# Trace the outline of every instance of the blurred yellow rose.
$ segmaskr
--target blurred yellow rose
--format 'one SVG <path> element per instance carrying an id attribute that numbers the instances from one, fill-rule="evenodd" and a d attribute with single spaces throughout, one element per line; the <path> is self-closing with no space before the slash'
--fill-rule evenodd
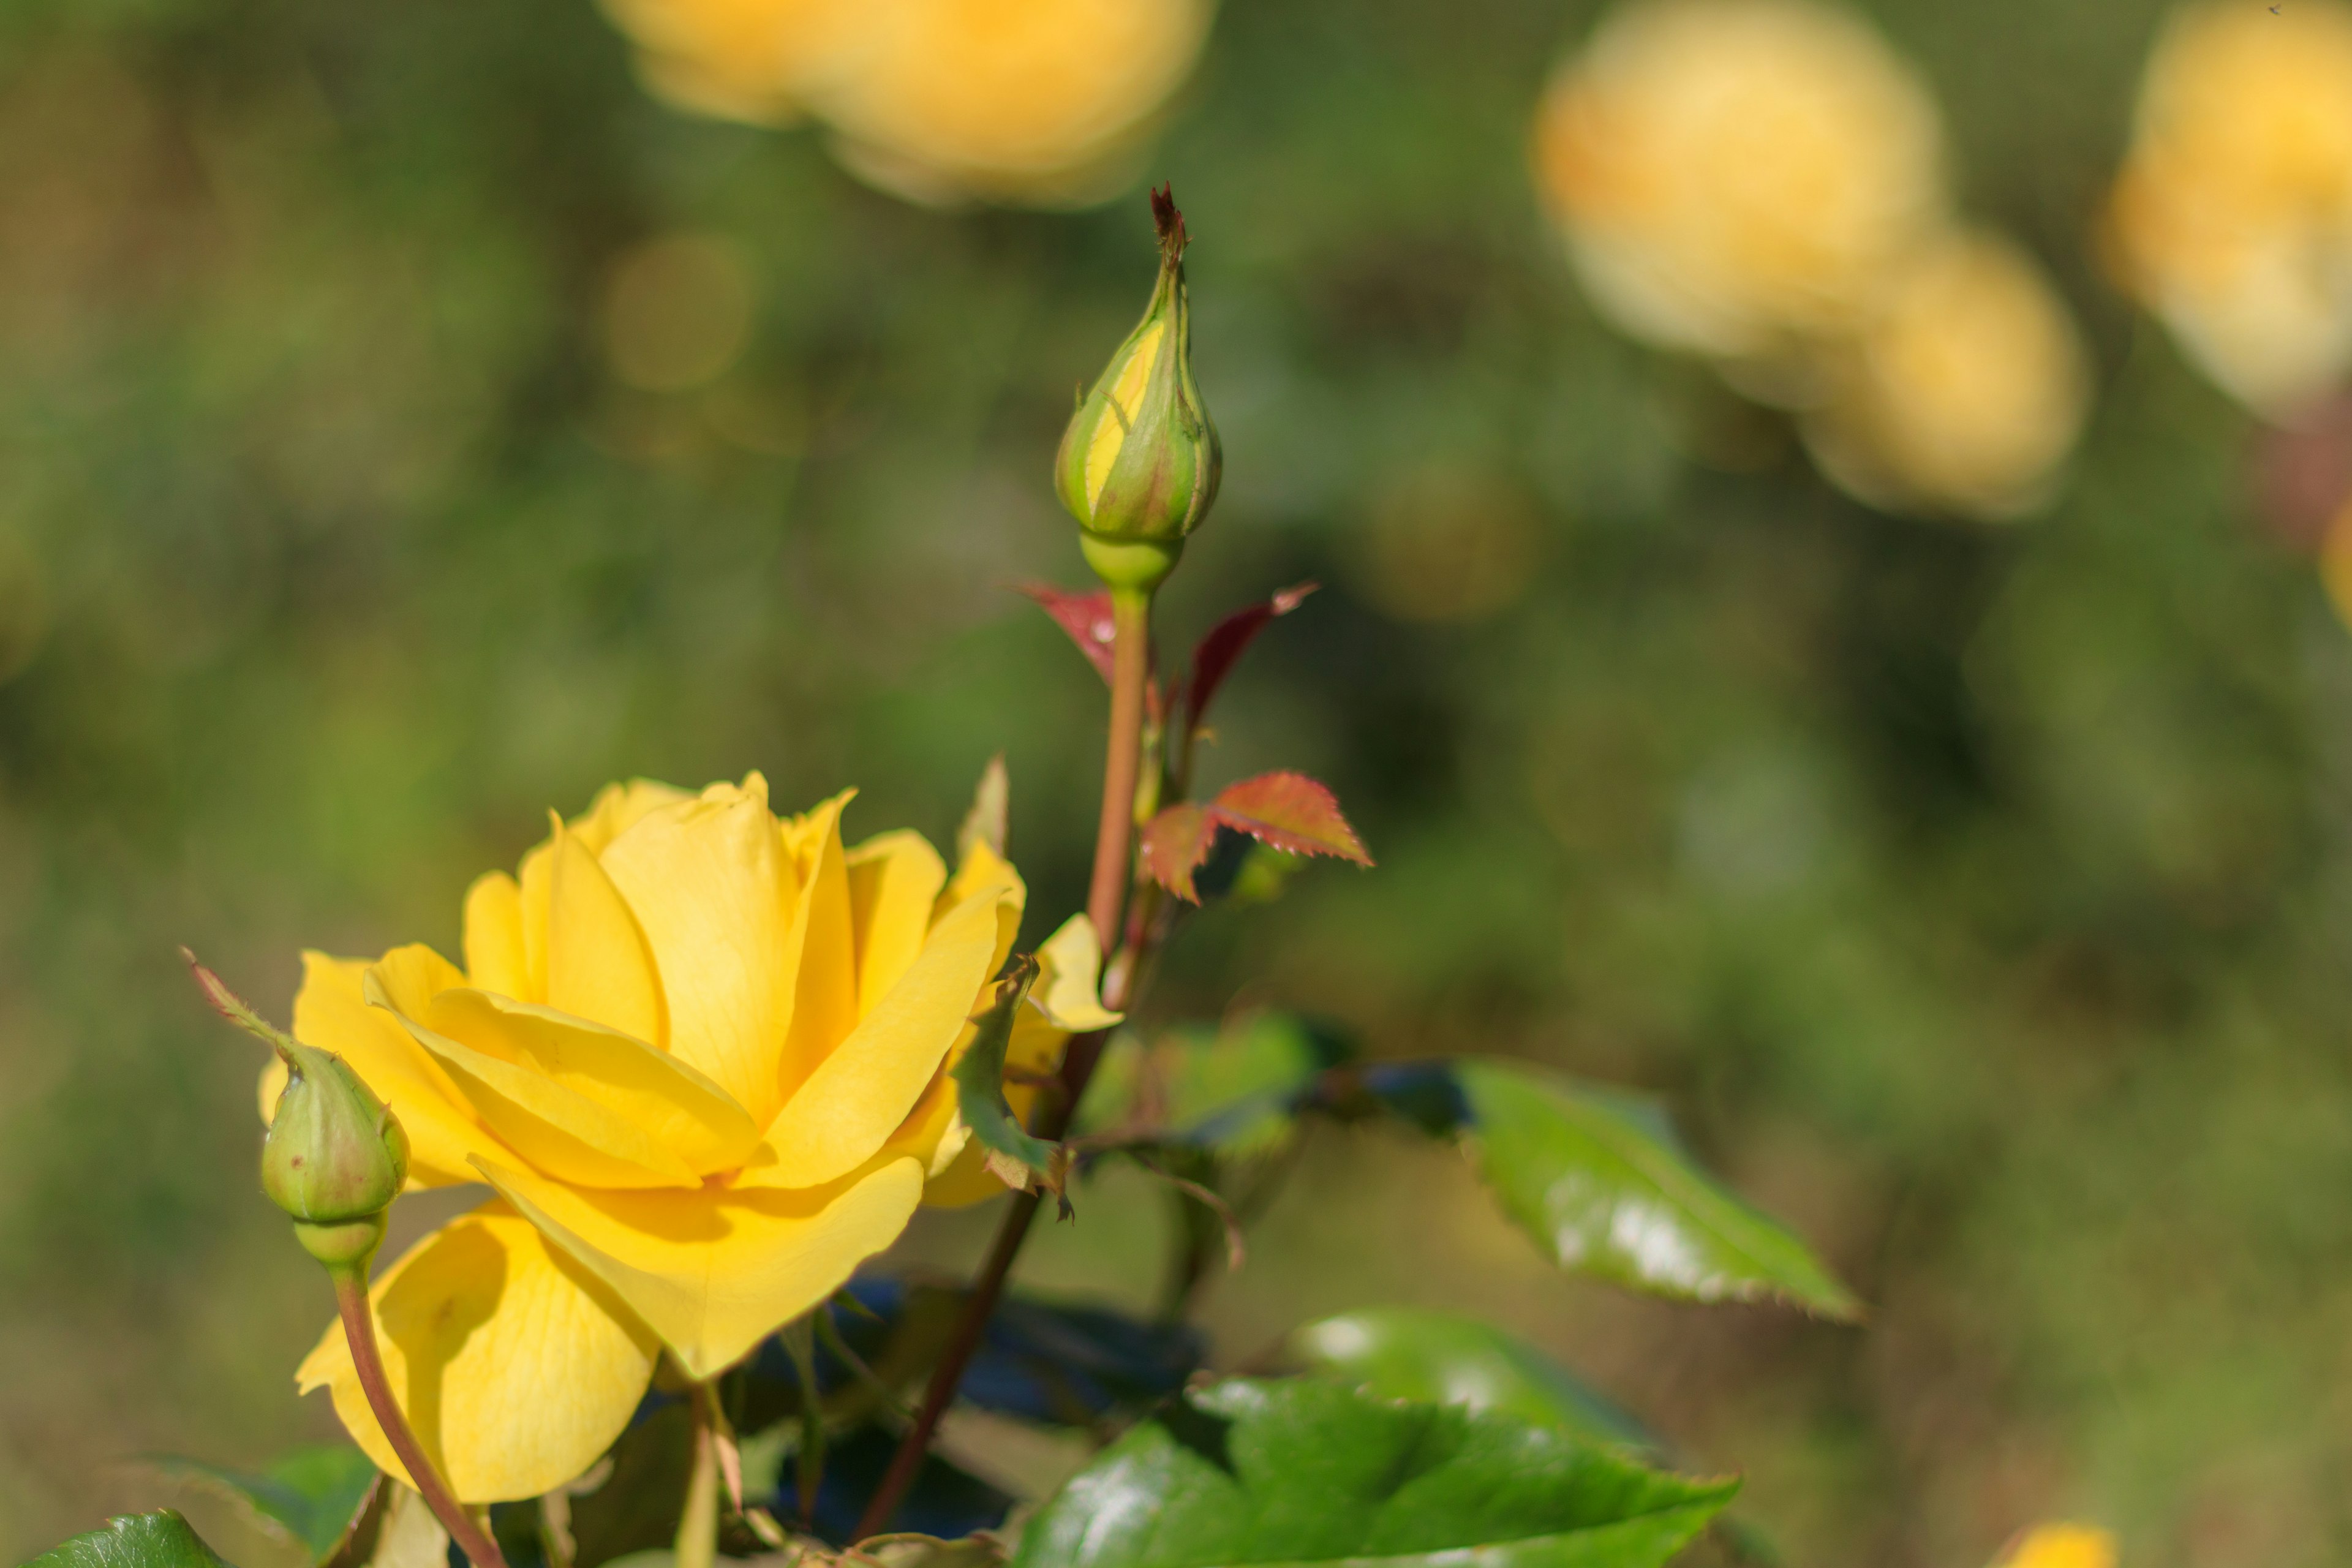
<path id="1" fill-rule="evenodd" d="M 1214 0 L 603 0 L 610 15 L 638 47 L 639 72 L 654 92 L 683 109 L 777 125 L 809 111 L 833 125 L 837 153 L 861 177 L 916 201 L 944 203 L 979 199 L 1065 205 L 1105 198 L 1129 181 L 1144 142 L 1197 59 L 1211 22 Z"/>
<path id="2" fill-rule="evenodd" d="M 2296 0 L 2289 5 L 2205 5 L 2176 14 L 2158 42 L 2142 88 L 2133 144 L 2116 189 L 2108 220 L 2114 259 L 2127 287 L 2164 319 L 2190 357 L 2231 394 L 2265 414 L 2290 413 L 2326 390 L 2352 363 L 2352 12 L 2332 0 Z"/>
<path id="3" fill-rule="evenodd" d="M 1917 253 L 1892 277 L 1879 312 L 1849 341 L 1824 350 L 1825 400 L 1799 422 L 1822 468 L 1843 488 L 1869 502 L 1991 519 L 2016 515 L 2046 497 L 2083 424 L 2088 395 L 2087 359 L 2072 317 L 2037 265 L 2014 245 L 1987 231 L 1956 231 Z"/>
<path id="4" fill-rule="evenodd" d="M 2115 1568 L 2119 1556 L 2115 1537 L 2106 1531 L 2083 1525 L 2061 1523 L 2038 1526 L 2019 1538 L 2002 1555 L 1994 1568 Z"/>
<path id="5" fill-rule="evenodd" d="M 638 47 L 637 69 L 650 90 L 682 109 L 771 126 L 798 119 L 803 89 L 822 77 L 853 38 L 864 7 L 855 0 L 601 0 L 609 16 Z"/>
<path id="6" fill-rule="evenodd" d="M 974 197 L 1053 205 L 1080 204 L 1113 194 L 1134 176 L 1133 163 L 1174 90 L 1190 76 L 1213 15 L 1211 0 L 875 0 L 853 60 L 812 101 L 836 132 L 836 149 L 860 175 L 914 200 L 949 202 Z"/>
<path id="7" fill-rule="evenodd" d="M 1772 353 L 1790 337 L 1844 329 L 1867 311 L 1890 265 L 1937 224 L 1944 210 L 1939 120 L 1927 92 L 1863 21 L 1798 0 L 1637 0 L 1604 23 L 1587 47 L 1556 73 L 1538 116 L 1533 153 L 1541 193 L 1565 232 L 1576 268 L 1598 306 L 1629 331 L 1664 345 L 1730 359 Z"/>
<path id="8" fill-rule="evenodd" d="M 847 795 L 780 821 L 756 775 L 694 795 L 651 783 L 614 787 L 523 859 L 520 876 L 486 875 L 466 899 L 463 972 L 425 946 L 400 947 L 373 963 L 310 954 L 294 1018 L 299 1038 L 340 1054 L 399 1116 L 412 1141 L 411 1186 L 487 1181 L 499 1199 L 425 1237 L 381 1275 L 371 1292 L 388 1378 L 418 1436 L 464 1501 L 534 1496 L 578 1476 L 625 1426 L 665 1348 L 690 1377 L 711 1377 L 837 1289 L 858 1263 L 893 1242 L 935 1178 L 943 1202 L 977 1196 L 942 1076 L 971 1033 L 968 1019 L 1013 942 L 1025 895 L 1011 865 L 976 843 L 954 875 L 919 835 L 896 832 L 845 849 L 837 826 Z M 1082 920 L 1048 943 L 1024 1064 L 1050 1068 L 1070 1027 L 1099 1026 L 1094 942 Z M 297 1374 L 303 1392 L 325 1385 L 353 1438 L 388 1472 L 402 1474 L 360 1391 L 341 1329 L 331 1327 Z M 264 1107 L 274 1105 L 281 1068 L 261 1083 Z"/>

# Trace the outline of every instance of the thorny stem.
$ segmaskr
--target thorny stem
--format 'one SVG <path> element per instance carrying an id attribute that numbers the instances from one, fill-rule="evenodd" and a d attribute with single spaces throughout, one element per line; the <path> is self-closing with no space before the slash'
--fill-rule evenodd
<path id="1" fill-rule="evenodd" d="M 706 1392 L 698 1390 L 693 1403 L 693 1446 L 692 1464 L 683 1512 L 675 1542 L 674 1568 L 714 1568 L 720 1518 L 719 1434 L 712 1418 L 713 1406 Z"/>
<path id="2" fill-rule="evenodd" d="M 1115 589 L 1113 598 L 1115 633 L 1110 734 L 1088 912 L 1108 957 L 1102 1000 L 1113 1012 L 1126 1009 L 1142 955 L 1134 945 L 1119 942 L 1120 919 L 1134 874 L 1133 835 L 1146 693 L 1150 667 L 1150 595 Z M 1015 1194 L 929 1383 L 916 1417 L 869 1502 L 852 1540 L 863 1540 L 887 1531 L 982 1339 L 1043 1199 L 1034 1189 Z M 1063 1137 L 1109 1036 L 1108 1030 L 1075 1037 L 1066 1047 L 1058 1078 L 1059 1094 L 1040 1096 L 1034 1133 L 1050 1142 Z"/>
<path id="3" fill-rule="evenodd" d="M 368 1299 L 364 1265 L 357 1268 L 331 1268 L 340 1314 L 359 1382 L 383 1432 L 418 1491 L 460 1550 L 478 1568 L 508 1568 L 494 1542 L 459 1503 L 421 1447 L 394 1397 L 382 1362 Z"/>

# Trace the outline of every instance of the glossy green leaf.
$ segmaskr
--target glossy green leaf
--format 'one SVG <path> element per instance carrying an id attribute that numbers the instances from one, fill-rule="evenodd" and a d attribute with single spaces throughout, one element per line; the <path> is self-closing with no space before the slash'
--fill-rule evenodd
<path id="1" fill-rule="evenodd" d="M 356 1447 L 343 1444 L 310 1447 L 291 1452 L 257 1474 L 174 1457 L 152 1461 L 163 1475 L 231 1496 L 308 1550 L 314 1560 L 322 1559 L 341 1543 L 379 1474 L 373 1461 Z"/>
<path id="2" fill-rule="evenodd" d="M 168 1510 L 139 1515 L 116 1517 L 100 1529 L 70 1539 L 29 1562 L 25 1568 L 226 1568 L 222 1559 L 201 1539 L 179 1512 Z"/>
<path id="3" fill-rule="evenodd" d="M 1424 1568 L 1474 1561 L 1483 1568 L 1656 1568 L 1686 1543 L 1736 1491 L 1737 1480 L 1697 1480 L 1651 1470 L 1600 1445 L 1497 1413 L 1475 1414 L 1456 1406 L 1395 1403 L 1325 1382 L 1233 1380 L 1181 1397 L 1129 1433 L 1048 1501 L 1023 1532 L 1014 1568 L 1300 1568 L 1309 1564 Z"/>
<path id="4" fill-rule="evenodd" d="M 1380 1397 L 1461 1405 L 1475 1411 L 1495 1410 L 1535 1425 L 1559 1427 L 1591 1439 L 1650 1451 L 1660 1445 L 1639 1423 L 1535 1347 L 1492 1325 L 1460 1314 L 1412 1308 L 1378 1308 L 1343 1313 L 1300 1328 L 1289 1339 L 1290 1352 L 1312 1372 L 1366 1389 Z"/>
<path id="5" fill-rule="evenodd" d="M 1792 1234 L 1726 1192 L 1687 1160 L 1654 1105 L 1637 1098 L 1580 1085 L 1522 1064 L 1465 1058 L 1454 1067 L 1470 1114 L 1464 1134 L 1479 1169 L 1507 1210 L 1562 1267 L 1654 1293 L 1703 1301 L 1781 1298 L 1825 1316 L 1848 1320 L 1858 1314 L 1858 1303 Z"/>

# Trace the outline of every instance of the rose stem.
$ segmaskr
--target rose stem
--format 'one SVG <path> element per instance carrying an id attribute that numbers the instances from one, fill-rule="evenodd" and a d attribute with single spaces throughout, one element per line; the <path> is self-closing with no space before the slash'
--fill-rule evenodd
<path id="1" fill-rule="evenodd" d="M 720 1481 L 718 1435 L 706 1406 L 707 1392 L 698 1390 L 693 1403 L 693 1450 L 692 1466 L 680 1523 L 675 1542 L 674 1568 L 711 1568 L 716 1559 L 719 1520 Z"/>
<path id="2" fill-rule="evenodd" d="M 416 1489 L 459 1548 L 478 1568 L 508 1568 L 496 1544 L 457 1500 L 419 1444 L 392 1394 L 379 1352 L 363 1268 L 331 1270 L 340 1313 L 358 1379 L 383 1434 Z"/>
<path id="3" fill-rule="evenodd" d="M 1107 956 L 1117 945 L 1123 903 L 1131 878 L 1131 847 L 1150 658 L 1150 594 L 1130 589 L 1113 589 L 1112 599 L 1115 632 L 1111 710 L 1105 778 L 1087 910 Z"/>
<path id="4" fill-rule="evenodd" d="M 1133 874 L 1132 837 L 1150 659 L 1150 594 L 1113 590 L 1115 640 L 1109 742 L 1088 912 L 1108 958 L 1117 946 L 1119 918 Z M 859 1541 L 887 1531 L 976 1351 L 1043 1198 L 1040 1191 L 1015 1194 L 929 1383 L 915 1422 L 898 1446 L 852 1538 Z M 1072 1038 L 1060 1068 L 1060 1094 L 1041 1097 L 1034 1132 L 1046 1141 L 1059 1140 L 1079 1103 L 1109 1031 L 1097 1031 Z M 1115 1012 L 1127 1005 L 1125 980 L 1139 964 L 1111 964 L 1104 1003 Z"/>

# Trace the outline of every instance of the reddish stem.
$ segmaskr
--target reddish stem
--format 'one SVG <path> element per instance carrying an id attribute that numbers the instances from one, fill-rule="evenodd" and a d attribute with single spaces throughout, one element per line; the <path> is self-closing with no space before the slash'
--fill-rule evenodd
<path id="1" fill-rule="evenodd" d="M 363 1270 L 331 1269 L 340 1314 L 359 1381 L 383 1432 L 417 1490 L 463 1552 L 478 1568 L 508 1568 L 495 1543 L 457 1500 L 418 1442 L 393 1394 L 379 1354 Z"/>
<path id="2" fill-rule="evenodd" d="M 1112 601 L 1115 633 L 1111 710 L 1105 778 L 1087 911 L 1107 955 L 1118 946 L 1120 913 L 1132 875 L 1132 840 L 1150 660 L 1150 595 L 1130 590 L 1114 590 Z"/>

